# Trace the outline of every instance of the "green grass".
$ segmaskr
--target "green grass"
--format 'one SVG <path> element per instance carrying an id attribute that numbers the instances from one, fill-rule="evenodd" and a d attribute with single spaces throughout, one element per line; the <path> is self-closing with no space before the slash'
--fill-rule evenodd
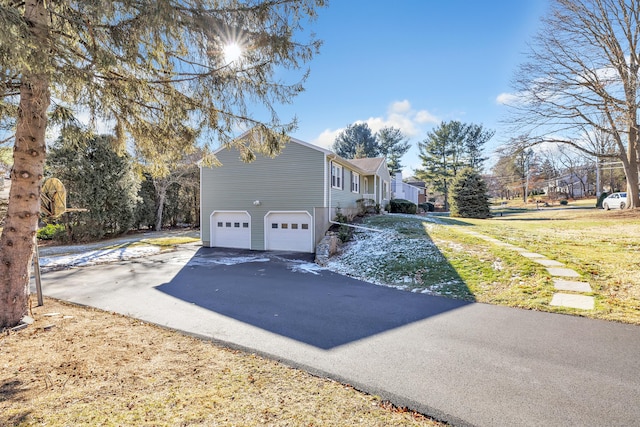
<path id="1" fill-rule="evenodd" d="M 387 256 L 373 256 L 377 268 L 364 268 L 363 278 L 402 287 L 406 289 L 495 304 L 546 311 L 576 314 L 592 317 L 640 324 L 640 211 L 608 212 L 591 208 L 571 207 L 564 209 L 530 210 L 510 210 L 509 215 L 488 220 L 455 219 L 431 215 L 425 218 L 387 215 L 370 217 L 364 222 L 370 226 L 395 232 L 398 240 L 396 249 L 393 239 L 387 238 Z M 514 251 L 466 233 L 471 230 L 543 255 L 552 260 L 558 261 L 581 274 L 581 280 L 591 284 L 596 304 L 595 310 L 587 311 L 549 306 L 554 291 L 552 278 L 545 268 Z M 422 252 L 432 254 L 424 260 L 415 248 L 422 248 Z M 429 245 L 435 248 L 429 252 L 425 249 Z M 411 242 L 407 250 L 407 238 Z"/>

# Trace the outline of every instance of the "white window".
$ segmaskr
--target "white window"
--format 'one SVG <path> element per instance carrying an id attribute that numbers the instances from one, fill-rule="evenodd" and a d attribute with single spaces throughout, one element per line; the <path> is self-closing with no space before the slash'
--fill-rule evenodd
<path id="1" fill-rule="evenodd" d="M 358 173 L 352 172 L 351 175 L 351 191 L 354 193 L 359 193 L 360 191 L 359 182 L 360 184 L 360 176 Z"/>
<path id="2" fill-rule="evenodd" d="M 331 165 L 331 184 L 333 188 L 342 189 L 343 189 L 343 167 L 340 165 L 336 164 L 332 162 Z"/>
<path id="3" fill-rule="evenodd" d="M 383 198 L 387 199 L 389 196 L 389 186 L 387 181 L 383 181 Z"/>

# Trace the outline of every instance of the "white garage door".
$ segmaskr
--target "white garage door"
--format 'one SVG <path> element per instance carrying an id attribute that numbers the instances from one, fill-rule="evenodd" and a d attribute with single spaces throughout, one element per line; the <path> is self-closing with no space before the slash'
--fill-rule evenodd
<path id="1" fill-rule="evenodd" d="M 280 250 L 311 253 L 314 252 L 313 243 L 312 217 L 307 211 L 301 212 L 269 212 L 265 217 L 265 250 Z"/>
<path id="2" fill-rule="evenodd" d="M 251 219 L 249 214 L 245 211 L 214 211 L 211 216 L 211 247 L 217 247 L 234 248 L 251 249 Z"/>

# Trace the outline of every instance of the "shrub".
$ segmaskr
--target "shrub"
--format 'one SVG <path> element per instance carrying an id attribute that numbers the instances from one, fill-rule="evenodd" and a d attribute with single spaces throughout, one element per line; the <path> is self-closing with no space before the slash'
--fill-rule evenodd
<path id="1" fill-rule="evenodd" d="M 357 200 L 356 201 L 360 215 L 365 215 L 367 214 L 376 213 L 376 204 L 374 200 L 372 199 L 366 199 L 362 198 Z M 378 211 L 379 209 L 379 204 L 378 206 Z"/>
<path id="2" fill-rule="evenodd" d="M 425 212 L 434 212 L 435 210 L 435 204 L 431 202 L 425 202 L 419 204 L 419 208 L 420 208 Z"/>
<path id="3" fill-rule="evenodd" d="M 562 201 L 561 199 L 559 203 L 561 203 L 559 204 L 564 206 L 568 205 L 568 200 L 564 199 Z"/>
<path id="4" fill-rule="evenodd" d="M 416 214 L 417 210 L 417 205 L 408 200 L 402 199 L 392 199 L 390 202 L 390 213 L 397 213 Z"/>
<path id="5" fill-rule="evenodd" d="M 487 187 L 485 182 L 477 171 L 471 168 L 464 168 L 456 177 L 452 185 L 449 196 L 450 212 L 451 217 L 476 218 L 482 219 L 491 217 L 491 213 L 487 193 Z"/>
<path id="6" fill-rule="evenodd" d="M 600 196 L 599 196 L 596 204 L 596 208 L 602 208 L 603 206 L 603 200 L 611 193 L 603 192 L 602 192 Z"/>
<path id="7" fill-rule="evenodd" d="M 351 240 L 353 232 L 352 228 L 346 225 L 340 225 L 338 229 L 338 237 L 343 244 Z M 336 215 L 334 221 L 345 224 L 348 222 L 348 218 L 342 213 L 339 207 L 336 210 Z"/>
<path id="8" fill-rule="evenodd" d="M 62 224 L 47 224 L 38 230 L 37 234 L 37 238 L 41 240 L 51 240 L 58 239 L 65 235 L 65 226 Z"/>

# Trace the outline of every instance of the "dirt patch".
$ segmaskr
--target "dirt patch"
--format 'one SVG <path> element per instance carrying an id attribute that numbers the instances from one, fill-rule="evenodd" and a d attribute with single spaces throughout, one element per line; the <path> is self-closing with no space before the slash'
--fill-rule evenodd
<path id="1" fill-rule="evenodd" d="M 262 426 L 299 425 L 426 426 L 441 425 L 420 415 L 395 408 L 375 397 L 360 393 L 348 386 L 309 374 L 254 355 L 232 350 L 122 316 L 45 299 L 45 305 L 33 309 L 34 324 L 18 332 L 4 332 L 0 337 L 0 425 L 43 425 L 54 426 L 77 425 L 150 425 L 156 426 L 197 425 L 227 425 Z"/>

